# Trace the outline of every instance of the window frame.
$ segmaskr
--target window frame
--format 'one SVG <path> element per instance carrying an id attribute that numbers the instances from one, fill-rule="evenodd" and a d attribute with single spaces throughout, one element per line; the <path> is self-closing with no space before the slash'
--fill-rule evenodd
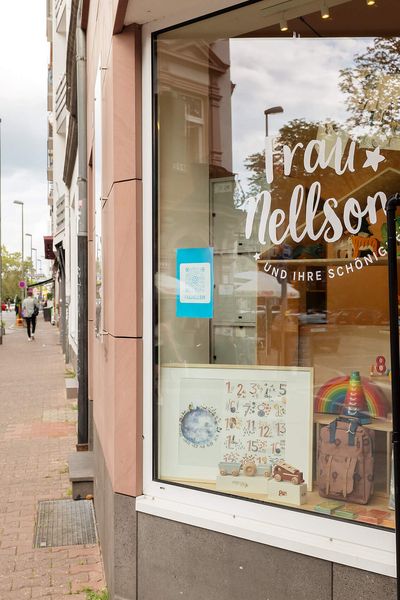
<path id="1" fill-rule="evenodd" d="M 158 308 L 156 294 L 152 283 L 157 261 L 157 213 L 154 209 L 154 202 L 158 202 L 156 195 L 158 174 L 155 160 L 157 152 L 156 122 L 153 90 L 156 82 L 154 55 L 156 36 L 163 31 L 186 23 L 176 17 L 167 17 L 142 26 L 142 137 L 143 185 L 143 296 L 146 300 L 143 304 L 143 493 L 136 501 L 137 511 L 248 540 L 392 577 L 396 576 L 395 532 L 384 530 L 370 525 L 357 524 L 285 507 L 264 504 L 211 491 L 202 490 L 157 480 L 155 476 L 156 468 L 155 437 L 158 433 L 157 414 L 154 410 L 153 393 L 154 370 L 157 365 L 156 349 L 153 344 L 154 324 Z M 181 19 L 196 21 L 201 18 L 215 14 L 206 12 L 216 8 L 217 0 L 208 0 L 203 6 L 204 15 L 195 14 L 194 10 L 181 14 Z M 248 4 L 220 0 L 219 5 L 224 7 L 219 13 Z"/>

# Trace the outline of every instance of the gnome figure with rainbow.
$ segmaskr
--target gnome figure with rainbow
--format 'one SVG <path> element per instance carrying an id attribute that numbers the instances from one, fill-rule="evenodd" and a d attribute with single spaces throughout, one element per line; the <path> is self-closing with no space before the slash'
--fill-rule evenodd
<path id="1" fill-rule="evenodd" d="M 341 414 L 347 417 L 351 417 L 359 419 L 361 423 L 365 424 L 371 422 L 361 379 L 359 371 L 352 371 L 349 381 L 345 399 L 342 405 Z"/>

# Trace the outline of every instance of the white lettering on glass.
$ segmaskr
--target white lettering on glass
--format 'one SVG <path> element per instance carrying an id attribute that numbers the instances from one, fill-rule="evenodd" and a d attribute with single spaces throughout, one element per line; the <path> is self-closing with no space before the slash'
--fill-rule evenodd
<path id="1" fill-rule="evenodd" d="M 321 202 L 322 189 L 320 181 L 315 181 L 307 188 L 301 184 L 297 184 L 292 191 L 288 213 L 280 208 L 271 210 L 272 199 L 270 189 L 246 199 L 241 208 L 246 214 L 245 236 L 247 240 L 252 236 L 256 216 L 261 210 L 258 232 L 258 239 L 261 245 L 266 245 L 266 236 L 273 244 L 280 245 L 290 236 L 295 243 L 300 243 L 307 235 L 313 242 L 321 238 L 330 243 L 340 240 L 345 230 L 355 236 L 361 229 L 365 217 L 374 225 L 377 221 L 377 201 L 384 212 L 387 200 L 385 193 L 380 191 L 373 196 L 368 196 L 364 210 L 356 198 L 350 197 L 344 202 L 342 221 L 337 213 L 338 201 L 332 197 Z M 265 139 L 265 170 L 266 180 L 269 186 L 274 182 L 274 158 L 278 157 L 283 163 L 284 176 L 290 176 L 295 156 L 303 149 L 303 166 L 306 173 L 311 174 L 318 168 L 325 169 L 331 166 L 337 175 L 343 175 L 345 171 L 354 172 L 354 163 L 356 144 L 354 140 L 350 142 L 348 152 L 343 162 L 343 155 L 347 140 L 338 135 L 335 142 L 326 153 L 326 140 L 310 140 L 306 146 L 299 141 L 292 149 L 285 144 L 280 151 L 275 148 L 275 137 L 269 135 Z M 300 223 L 300 216 L 305 213 L 305 223 Z M 381 156 L 381 161 L 386 159 Z"/>
<path id="2" fill-rule="evenodd" d="M 292 193 L 288 214 L 278 207 L 271 212 L 271 195 L 270 191 L 264 191 L 254 197 L 248 198 L 242 208 L 247 212 L 245 232 L 246 240 L 252 236 L 255 217 L 261 203 L 262 209 L 258 234 L 259 243 L 265 244 L 267 229 L 269 238 L 273 244 L 282 244 L 289 235 L 298 244 L 307 234 L 313 241 L 322 238 L 327 242 L 336 242 L 341 238 L 345 229 L 350 233 L 355 235 L 360 231 L 363 217 L 367 217 L 372 225 L 377 221 L 376 209 L 376 203 L 379 199 L 384 212 L 387 200 L 385 192 L 379 192 L 373 196 L 368 196 L 365 210 L 361 208 L 360 203 L 354 198 L 350 197 L 345 203 L 343 211 L 343 224 L 335 210 L 339 206 L 336 198 L 329 198 L 323 202 L 322 210 L 318 212 L 321 193 L 321 186 L 320 182 L 314 182 L 308 190 L 305 207 L 306 221 L 302 230 L 299 219 L 305 193 L 304 185 L 296 185 Z M 314 224 L 317 214 L 325 217 L 318 231 L 314 232 Z M 278 230 L 286 224 L 286 229 L 278 236 Z M 355 225 L 351 223 L 352 218 L 356 220 Z"/>

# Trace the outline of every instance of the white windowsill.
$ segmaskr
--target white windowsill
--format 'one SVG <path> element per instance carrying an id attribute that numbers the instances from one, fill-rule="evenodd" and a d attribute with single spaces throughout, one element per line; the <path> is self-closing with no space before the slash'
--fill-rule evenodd
<path id="1" fill-rule="evenodd" d="M 147 486 L 149 493 L 137 498 L 136 511 L 181 523 L 291 551 L 392 577 L 396 577 L 395 560 L 395 534 L 391 532 L 328 518 L 272 506 L 257 504 L 233 498 L 153 482 Z"/>

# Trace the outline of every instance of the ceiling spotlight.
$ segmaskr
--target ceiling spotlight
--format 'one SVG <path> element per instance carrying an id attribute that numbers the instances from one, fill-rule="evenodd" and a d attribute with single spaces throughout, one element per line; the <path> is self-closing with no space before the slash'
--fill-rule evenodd
<path id="1" fill-rule="evenodd" d="M 328 19 L 330 16 L 330 14 L 328 6 L 324 3 L 323 3 L 321 7 L 321 18 L 324 19 Z"/>
<path id="2" fill-rule="evenodd" d="M 288 25 L 286 20 L 281 20 L 280 23 L 280 28 L 281 32 L 284 32 L 288 31 Z"/>
<path id="3" fill-rule="evenodd" d="M 375 5 L 376 1 L 377 0 L 366 0 L 366 2 L 367 6 L 371 6 Z"/>

